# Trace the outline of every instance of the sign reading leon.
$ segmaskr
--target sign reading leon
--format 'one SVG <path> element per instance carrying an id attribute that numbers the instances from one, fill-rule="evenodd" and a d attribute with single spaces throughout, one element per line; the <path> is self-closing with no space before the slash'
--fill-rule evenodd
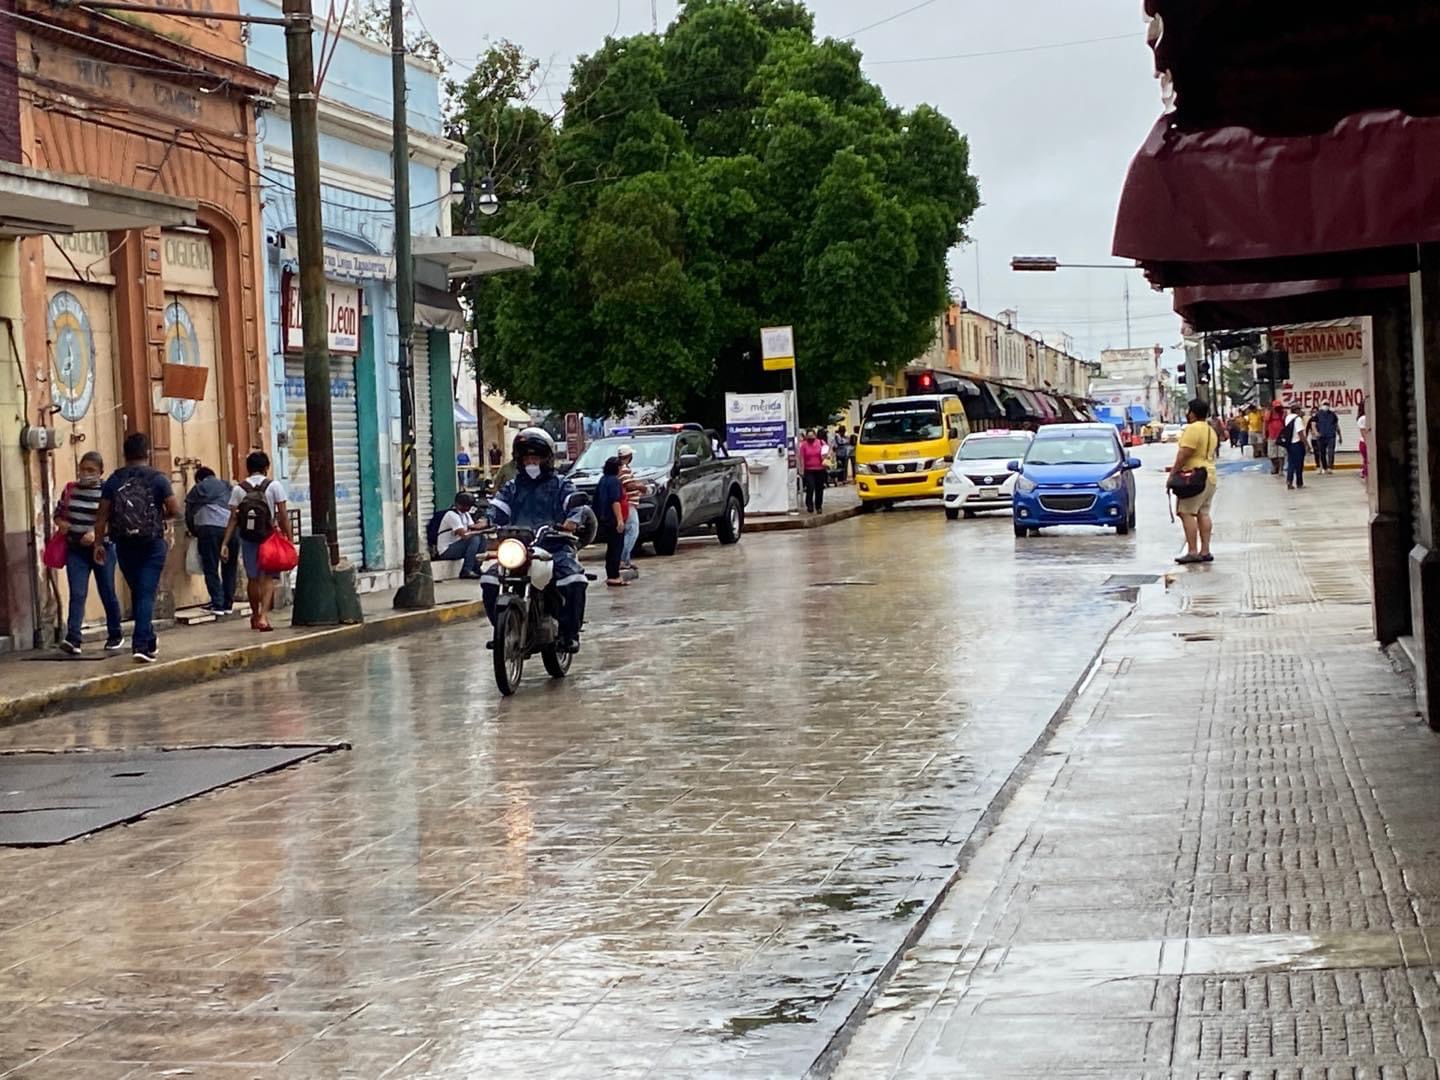
<path id="1" fill-rule="evenodd" d="M 360 352 L 361 291 L 358 286 L 327 282 L 327 337 L 329 350 L 332 354 L 355 355 Z M 298 275 L 290 275 L 286 280 L 284 321 L 285 329 L 285 349 L 289 352 L 303 352 L 303 333 Z"/>
<path id="2" fill-rule="evenodd" d="M 1289 352 L 1291 377 L 1280 389 L 1280 398 L 1286 406 L 1298 404 L 1309 413 L 1326 404 L 1340 416 L 1342 440 L 1352 448 L 1355 444 L 1355 425 L 1358 407 L 1364 399 L 1365 325 L 1363 319 L 1331 324 L 1316 324 L 1288 327 L 1272 331 L 1273 348 Z"/>

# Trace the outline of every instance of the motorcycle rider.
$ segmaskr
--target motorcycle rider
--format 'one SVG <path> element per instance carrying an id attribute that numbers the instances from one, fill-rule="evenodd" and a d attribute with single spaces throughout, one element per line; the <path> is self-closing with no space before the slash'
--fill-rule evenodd
<path id="1" fill-rule="evenodd" d="M 518 432 L 512 444 L 512 457 L 517 472 L 490 501 L 488 517 L 490 524 L 538 531 L 543 526 L 553 526 L 573 534 L 579 528 L 588 510 L 571 482 L 554 472 L 555 443 L 543 429 L 531 427 Z M 572 546 L 558 539 L 542 541 L 542 545 L 554 558 L 554 583 L 563 600 L 559 629 L 562 647 L 571 653 L 578 652 L 588 581 Z M 484 565 L 480 579 L 485 611 L 493 626 L 500 583 L 495 561 Z"/>

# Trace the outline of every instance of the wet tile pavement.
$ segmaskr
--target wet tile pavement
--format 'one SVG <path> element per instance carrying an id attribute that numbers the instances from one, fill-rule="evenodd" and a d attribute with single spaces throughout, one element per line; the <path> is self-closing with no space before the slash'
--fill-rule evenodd
<path id="1" fill-rule="evenodd" d="M 551 685 L 536 671 L 512 700 L 497 699 L 479 626 L 459 626 L 191 688 L 22 725 L 0 733 L 0 749 L 347 740 L 355 749 L 221 791 L 63 848 L 0 851 L 0 1074 L 23 1076 L 468 1077 L 801 1076 L 825 1048 L 951 874 L 959 847 L 1129 606 L 1102 584 L 1112 575 L 1156 568 L 1173 553 L 1157 475 L 1147 478 L 1147 527 L 1137 539 L 1090 532 L 1016 543 L 1005 517 L 949 524 L 935 508 L 877 515 L 810 532 L 760 537 L 728 549 L 701 542 L 676 559 L 648 561 L 639 587 L 592 598 L 593 630 L 569 680 Z"/>
<path id="2" fill-rule="evenodd" d="M 1413 695 L 1370 640 L 1365 516 L 1353 476 L 1325 477 L 1293 495 L 1248 472 L 1221 486 L 1216 564 L 1179 574 L 1165 605 L 1143 606 L 1108 643 L 1100 670 L 1047 747 L 1047 752 L 854 1035 L 836 1078 L 1082 1077 L 1231 1078 L 1435 1077 L 1440 1018 L 1440 852 L 1434 838 L 1440 744 L 1416 716 Z"/>

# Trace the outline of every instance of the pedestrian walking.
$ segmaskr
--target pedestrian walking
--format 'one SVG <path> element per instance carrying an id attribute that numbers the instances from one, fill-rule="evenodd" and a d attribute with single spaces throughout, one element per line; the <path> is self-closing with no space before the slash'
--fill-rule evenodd
<path id="1" fill-rule="evenodd" d="M 1265 442 L 1272 467 L 1272 475 L 1280 475 L 1285 463 L 1287 452 L 1286 445 L 1281 441 L 1288 422 L 1284 407 L 1281 401 L 1275 400 L 1266 416 L 1264 430 Z"/>
<path id="2" fill-rule="evenodd" d="M 621 576 L 621 559 L 624 543 L 624 533 L 626 516 L 624 489 L 620 479 L 621 463 L 617 455 L 606 460 L 596 494 L 596 513 L 599 525 L 599 536 L 606 544 L 606 585 L 612 587 L 625 587 L 630 583 Z"/>
<path id="3" fill-rule="evenodd" d="M 1356 423 L 1358 435 L 1358 449 L 1361 460 L 1361 477 L 1362 481 L 1368 480 L 1368 467 L 1369 463 L 1368 454 L 1368 418 L 1365 408 L 1365 403 L 1362 401 L 1357 403 L 1357 416 Z"/>
<path id="4" fill-rule="evenodd" d="M 851 460 L 853 456 L 851 440 L 845 425 L 841 424 L 837 428 L 832 440 L 832 447 L 841 484 L 846 484 L 850 482 Z"/>
<path id="5" fill-rule="evenodd" d="M 153 623 L 156 598 L 168 551 L 166 536 L 167 522 L 181 514 L 169 477 L 150 466 L 151 444 L 147 435 L 136 432 L 127 436 L 122 447 L 126 465 L 112 473 L 103 485 L 96 523 L 93 557 L 97 563 L 108 563 L 111 542 L 119 568 L 131 592 L 133 614 L 132 653 L 137 663 L 154 663 L 158 658 L 158 640 Z"/>
<path id="6" fill-rule="evenodd" d="M 1328 403 L 1322 403 L 1312 416 L 1309 425 L 1312 445 L 1317 468 L 1326 474 L 1333 474 L 1336 448 L 1343 440 L 1338 415 Z"/>
<path id="7" fill-rule="evenodd" d="M 800 445 L 799 452 L 804 484 L 806 511 L 812 513 L 823 513 L 823 508 L 826 474 L 825 459 L 826 445 L 818 438 L 815 429 L 808 429 Z"/>
<path id="8" fill-rule="evenodd" d="M 1300 404 L 1294 404 L 1280 439 L 1286 450 L 1287 459 L 1286 472 L 1287 489 L 1304 488 L 1305 459 L 1308 447 L 1306 434 L 1307 422 Z"/>
<path id="9" fill-rule="evenodd" d="M 253 451 L 246 459 L 247 479 L 233 488 L 230 501 L 231 515 L 227 526 L 222 557 L 228 557 L 231 538 L 237 535 L 247 578 L 247 591 L 251 609 L 251 627 L 258 632 L 269 632 L 273 630 L 268 617 L 273 605 L 275 587 L 280 575 L 261 571 L 259 560 L 259 547 L 278 530 L 293 544 L 288 511 L 288 496 L 283 484 L 268 477 L 271 461 L 263 451 Z"/>
<path id="10" fill-rule="evenodd" d="M 1237 449 L 1241 448 L 1241 441 L 1242 429 L 1240 417 L 1238 413 L 1231 415 L 1228 421 L 1227 426 L 1229 441 L 1232 448 Z"/>
<path id="11" fill-rule="evenodd" d="M 82 651 L 82 633 L 90 580 L 93 575 L 106 618 L 107 634 L 104 650 L 113 654 L 124 647 L 121 608 L 114 584 L 115 564 L 113 543 L 107 546 L 107 558 L 96 559 L 96 523 L 99 511 L 104 473 L 103 455 L 93 451 L 85 453 L 78 463 L 76 480 L 66 485 L 55 513 L 56 526 L 66 530 L 66 572 L 69 592 L 66 634 L 60 648 L 67 653 L 78 656 Z"/>
<path id="12" fill-rule="evenodd" d="M 186 495 L 184 508 L 187 531 L 195 538 L 209 599 L 202 609 L 218 616 L 227 616 L 232 614 L 238 567 L 238 541 L 231 539 L 229 557 L 222 559 L 222 550 L 226 543 L 226 527 L 229 522 L 232 485 L 220 479 L 211 468 L 202 466 L 196 469 L 195 484 Z"/>
<path id="13" fill-rule="evenodd" d="M 1208 563 L 1214 561 L 1210 548 L 1213 525 L 1211 511 L 1218 484 L 1217 460 L 1221 441 L 1209 421 L 1210 405 L 1198 398 L 1189 402 L 1186 426 L 1181 435 L 1168 483 L 1177 498 L 1176 511 L 1181 520 L 1187 547 L 1186 553 L 1175 560 L 1181 564 Z"/>
<path id="14" fill-rule="evenodd" d="M 1266 447 L 1264 435 L 1265 419 L 1260 407 L 1256 404 L 1250 406 L 1246 416 L 1246 423 L 1248 439 L 1254 458 L 1259 459 L 1266 456 Z"/>
<path id="15" fill-rule="evenodd" d="M 498 443 L 492 443 L 488 452 L 488 462 L 492 473 L 502 465 L 502 453 L 501 448 Z"/>
<path id="16" fill-rule="evenodd" d="M 645 485 L 636 478 L 632 467 L 634 452 L 632 445 L 624 444 L 616 451 L 620 464 L 620 478 L 625 497 L 626 518 L 621 556 L 621 571 L 637 572 L 632 562 L 633 554 L 638 540 L 640 525 L 639 502 Z"/>
<path id="17" fill-rule="evenodd" d="M 485 549 L 484 528 L 477 525 L 473 514 L 478 501 L 469 492 L 458 492 L 449 510 L 441 517 L 436 534 L 436 559 L 440 561 L 463 561 L 459 578 L 467 580 L 480 578 L 479 556 Z"/>

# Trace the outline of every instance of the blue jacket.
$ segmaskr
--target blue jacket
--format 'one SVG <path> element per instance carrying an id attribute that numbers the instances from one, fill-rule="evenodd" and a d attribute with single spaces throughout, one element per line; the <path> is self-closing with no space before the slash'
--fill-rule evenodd
<path id="1" fill-rule="evenodd" d="M 1339 433 L 1339 421 L 1338 416 L 1333 410 L 1326 408 L 1317 412 L 1315 416 L 1316 429 L 1321 436 L 1327 438 L 1336 438 Z"/>
<path id="2" fill-rule="evenodd" d="M 535 530 L 545 525 L 558 526 L 569 520 L 580 521 L 583 516 L 583 508 L 567 509 L 570 499 L 576 492 L 573 483 L 555 473 L 533 480 L 522 471 L 504 485 L 496 496 L 491 499 L 488 517 L 493 524 Z"/>

